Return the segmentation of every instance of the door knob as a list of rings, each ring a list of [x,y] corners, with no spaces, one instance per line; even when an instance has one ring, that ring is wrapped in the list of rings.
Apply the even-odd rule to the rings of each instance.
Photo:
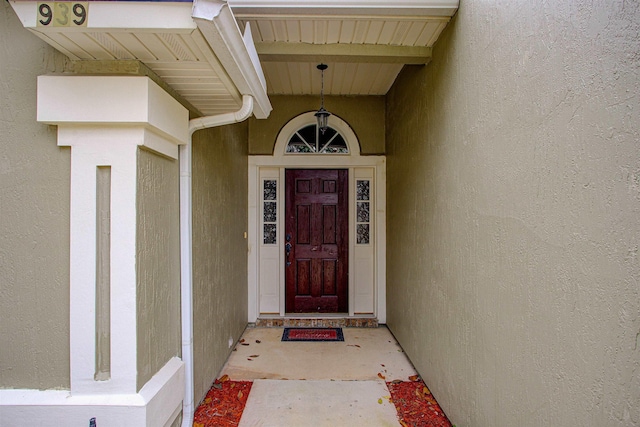
[[[289,255],[291,251],[292,247],[291,243],[287,242],[285,245],[285,251],[287,256],[289,256]]]

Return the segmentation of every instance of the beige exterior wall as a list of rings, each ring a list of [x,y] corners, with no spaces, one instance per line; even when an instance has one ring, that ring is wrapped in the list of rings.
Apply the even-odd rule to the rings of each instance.
[[[389,94],[387,106],[388,212],[388,324],[456,426],[640,426],[640,295],[639,291],[640,187],[640,115],[638,35],[640,30],[640,5],[636,2],[537,2],[504,0],[488,2],[465,1],[436,47],[430,66],[406,68]]]
[[[23,28],[7,1],[0,5],[0,190],[0,348],[0,388],[65,389],[70,388],[69,357],[69,254],[70,150],[56,146],[56,128],[36,123],[36,76],[63,70],[64,57]]]
[[[203,399],[231,351],[228,341],[237,342],[247,323],[247,241],[245,237],[248,213],[247,209],[248,175],[247,140],[248,129],[247,121],[239,124],[199,131],[194,134],[192,183],[193,189],[193,300],[194,360],[194,399],[196,404]]]
[[[137,386],[138,390],[173,357],[180,356],[181,350],[180,283],[179,187],[179,167],[178,160],[165,157],[144,149],[138,149],[136,242],[137,248],[136,270],[137,282]]]
[[[385,98],[380,96],[355,96],[351,97],[325,96],[325,108],[348,123],[358,138],[362,155],[384,154],[385,146],[384,138],[385,128]],[[249,136],[249,155],[272,155],[278,134],[284,125],[299,115],[311,111],[317,111],[320,106],[320,96],[270,96],[273,110],[269,118],[265,120],[250,119]]]

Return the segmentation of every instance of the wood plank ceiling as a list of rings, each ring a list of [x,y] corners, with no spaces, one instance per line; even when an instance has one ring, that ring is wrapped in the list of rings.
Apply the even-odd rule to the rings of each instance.
[[[268,93],[274,95],[320,94],[321,74],[316,67],[322,61],[330,66],[325,73],[325,93],[331,95],[385,95],[405,64],[427,64],[430,60],[432,47],[457,9],[458,1],[357,1],[329,2],[317,0],[317,4],[307,1],[290,2],[286,1],[273,2],[245,0],[230,0],[230,4],[241,28],[250,23],[255,44],[267,82]]]
[[[72,33],[54,32],[46,33],[47,41],[75,61],[103,61],[124,60],[140,60],[203,115],[219,114],[238,109],[242,98],[199,30],[193,28],[189,33],[171,32],[147,32],[143,30],[127,32],[118,31],[102,32],[76,32]]]

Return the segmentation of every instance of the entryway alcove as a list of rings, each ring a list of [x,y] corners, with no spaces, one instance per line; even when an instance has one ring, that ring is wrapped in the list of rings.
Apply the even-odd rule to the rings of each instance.
[[[386,321],[385,286],[385,156],[361,156],[358,139],[349,124],[335,115],[329,116],[329,128],[324,135],[318,131],[314,112],[306,112],[292,119],[279,132],[272,155],[249,155],[249,279],[249,322],[263,321],[271,324],[278,319],[290,319],[301,316],[312,319],[331,317],[350,319],[370,319],[382,323]]]

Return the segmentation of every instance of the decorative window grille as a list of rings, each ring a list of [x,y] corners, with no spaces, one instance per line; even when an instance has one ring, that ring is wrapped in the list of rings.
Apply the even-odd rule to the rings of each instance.
[[[263,195],[262,199],[263,213],[262,217],[263,221],[263,244],[274,245],[277,243],[277,180],[270,179],[263,181]]]
[[[370,231],[371,219],[370,204],[371,200],[370,193],[370,180],[356,180],[356,243],[361,245],[370,244]]]
[[[317,124],[305,126],[295,132],[289,141],[287,146],[286,153],[291,154],[348,154],[349,152],[346,142],[342,135],[336,130],[330,127],[323,133],[318,130]]]

